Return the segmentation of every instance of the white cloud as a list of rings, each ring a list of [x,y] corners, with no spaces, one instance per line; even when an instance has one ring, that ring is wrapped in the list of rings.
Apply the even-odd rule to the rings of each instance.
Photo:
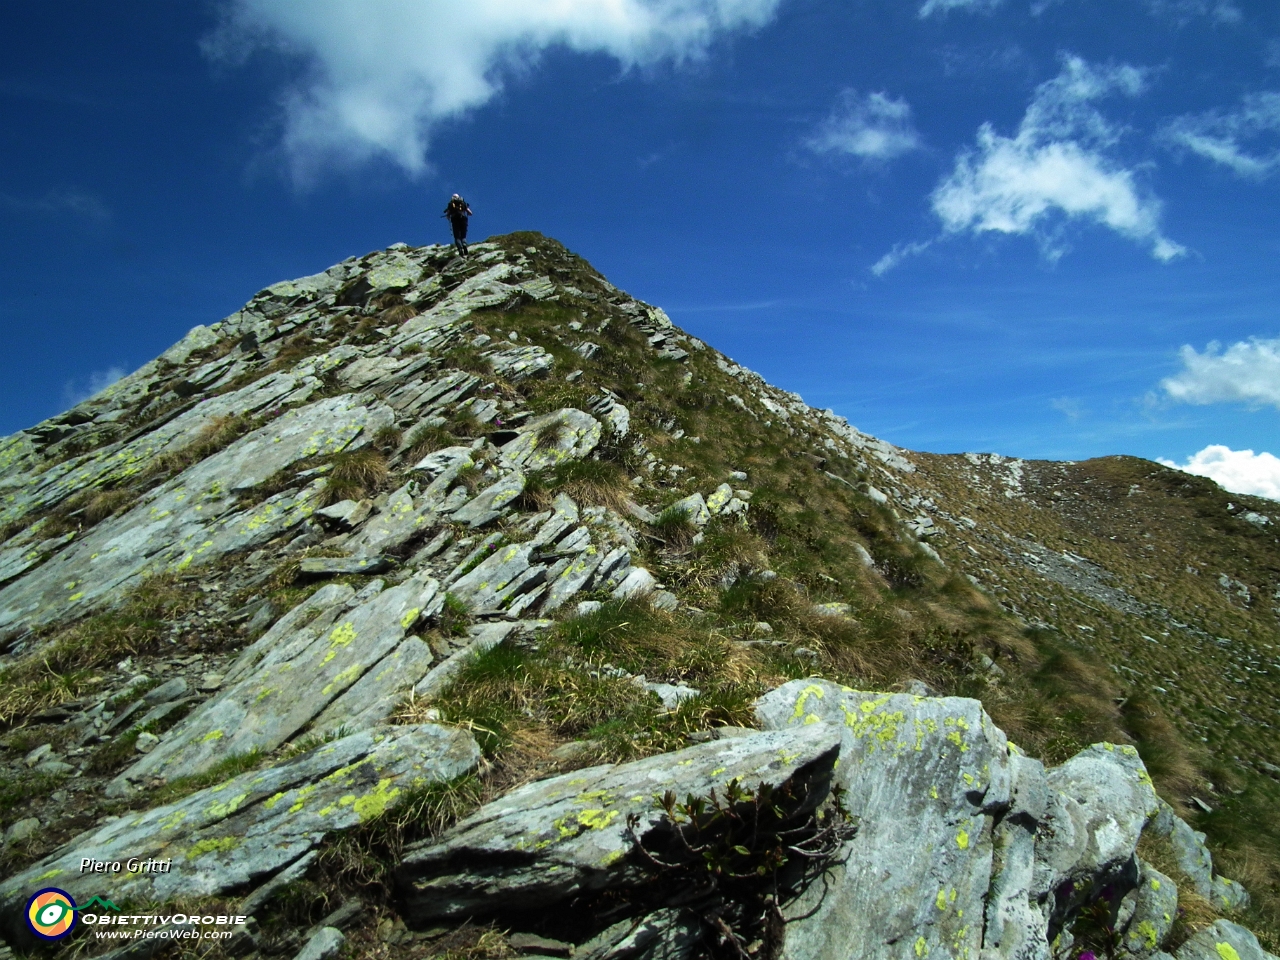
[[[1250,449],[1235,451],[1224,445],[1210,445],[1191,456],[1182,467],[1170,460],[1160,458],[1158,462],[1168,467],[1212,479],[1225,490],[1235,493],[1262,497],[1280,501],[1280,459],[1267,452],[1255,453]]]
[[[1166,129],[1164,135],[1171,142],[1206,158],[1229,167],[1238,175],[1248,177],[1263,177],[1280,167],[1280,144],[1274,143],[1280,135],[1280,92],[1262,92],[1244,96],[1240,109],[1231,112],[1215,111],[1176,118]],[[1270,149],[1248,151],[1245,143],[1269,135],[1273,143]]]
[[[1233,0],[1147,0],[1146,4],[1151,14],[1184,23],[1196,16],[1208,16],[1222,24],[1236,24],[1242,20],[1242,12]]]
[[[961,152],[952,173],[939,184],[932,195],[933,208],[947,233],[992,231],[1038,237],[1050,257],[1060,256],[1064,249],[1054,239],[1054,215],[1094,222],[1150,247],[1153,257],[1166,262],[1186,252],[1160,232],[1160,201],[1141,192],[1132,171],[1125,169],[1105,153],[1119,141],[1121,133],[1091,103],[1115,92],[1135,97],[1145,87],[1143,72],[1130,66],[1093,66],[1077,56],[1069,56],[1059,76],[1039,86],[1016,133],[1011,137],[1000,136],[989,123],[982,126],[977,134],[977,149]]]
[[[1226,402],[1242,402],[1252,406],[1271,405],[1280,409],[1280,339],[1252,339],[1231,344],[1223,353],[1219,343],[1211,342],[1202,354],[1186,344],[1179,351],[1185,369],[1174,376],[1163,380],[1160,384],[1173,400],[1199,405]]]
[[[235,65],[260,48],[298,57],[306,68],[304,79],[283,95],[284,124],[282,145],[297,180],[305,182],[328,164],[349,165],[378,157],[392,160],[413,176],[425,172],[431,132],[438,123],[484,105],[501,90],[504,76],[530,67],[543,49],[555,46],[612,56],[625,68],[699,58],[719,35],[767,24],[781,0],[364,0],[358,4],[345,0],[224,0],[223,24],[202,44],[208,56]]]
[[[53,190],[38,198],[22,197],[0,192],[0,205],[20,212],[47,215],[70,214],[92,220],[102,221],[111,218],[110,210],[101,200],[94,196],[74,189],[67,190]]]
[[[1003,0],[925,0],[919,11],[919,16],[923,18],[938,13],[947,13],[953,10],[964,10],[978,12],[989,12],[1002,4]]]
[[[127,371],[121,366],[112,366],[105,370],[92,372],[83,381],[77,380],[72,380],[65,383],[63,393],[64,399],[68,406],[72,407],[96,395],[125,376]]]
[[[881,91],[861,96],[854,89],[843,90],[831,113],[805,145],[817,153],[847,154],[870,160],[888,160],[920,148],[920,138],[911,121],[911,108],[905,100],[896,100]]]
[[[1070,397],[1061,397],[1050,400],[1050,406],[1062,414],[1070,421],[1078,421],[1086,412],[1079,399]]]
[[[931,246],[933,241],[916,241],[903,244],[895,244],[891,251],[879,259],[870,269],[875,276],[880,277],[897,266],[903,261],[913,256],[920,254]]]

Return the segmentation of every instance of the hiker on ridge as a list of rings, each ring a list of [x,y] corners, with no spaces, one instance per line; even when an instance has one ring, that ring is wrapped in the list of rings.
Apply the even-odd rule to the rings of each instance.
[[[468,217],[472,216],[472,211],[467,203],[459,194],[455,193],[446,207],[443,215],[449,219],[452,229],[455,247],[462,256],[467,256],[467,237]]]

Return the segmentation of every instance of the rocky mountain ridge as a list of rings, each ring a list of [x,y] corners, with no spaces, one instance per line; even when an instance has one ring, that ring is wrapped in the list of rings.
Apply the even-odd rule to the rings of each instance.
[[[1267,502],[1232,497],[1229,510],[1203,482],[1135,460],[1043,465],[988,455],[917,455],[868,436],[722,356],[540,234],[516,234],[475,245],[465,261],[446,248],[395,246],[271,288],[96,397],[0,444],[0,629],[6,648],[0,694],[9,758],[5,797],[7,880],[0,885],[6,939],[26,950],[22,905],[41,881],[88,899],[103,883],[73,869],[83,858],[169,857],[173,873],[109,877],[111,896],[142,905],[193,899],[256,918],[234,943],[209,947],[235,954],[378,955],[769,956],[1155,956],[1264,956],[1253,935],[1218,915],[1244,912],[1265,938],[1276,860],[1254,870],[1263,909],[1221,875],[1190,820],[1259,802],[1280,762],[1273,735],[1280,555]],[[1008,744],[1007,730],[1052,768]]]

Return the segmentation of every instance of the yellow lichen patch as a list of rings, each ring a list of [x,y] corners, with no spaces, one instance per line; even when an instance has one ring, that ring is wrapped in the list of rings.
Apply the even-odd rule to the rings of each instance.
[[[939,889],[939,890],[935,899],[935,906],[940,911],[945,911],[947,908],[947,899],[945,889]]]
[[[936,733],[938,728],[936,720],[930,717],[923,718],[914,718],[913,723],[915,731],[915,739],[914,750],[922,753],[924,737],[928,734]]]
[[[356,800],[353,805],[353,809],[361,822],[365,822],[387,811],[401,792],[399,788],[391,786],[393,779],[384,777],[373,790]]]
[[[215,729],[206,734],[202,739],[202,742],[209,742],[219,740],[224,737],[224,732],[220,729]]]
[[[63,872],[61,869],[56,868],[48,871],[36,878],[35,877],[35,882],[43,881],[59,875]]]
[[[617,810],[607,811],[600,809],[588,809],[580,812],[577,817],[579,823],[585,827],[596,830],[601,830],[607,827],[619,814]]]
[[[1231,944],[1226,942],[1216,942],[1215,947],[1216,951],[1223,960],[1240,960],[1239,954]]]
[[[330,695],[336,688],[348,686],[360,676],[362,669],[359,664],[353,664],[340,672],[329,684],[322,688],[322,694],[326,696]]]
[[[804,715],[806,701],[811,695],[821,700],[825,694],[824,689],[818,685],[812,684],[805,687],[798,696],[794,707],[793,718],[798,719]]]
[[[304,807],[306,799],[316,790],[316,785],[308,785],[301,788],[296,795],[295,801],[289,808],[289,813],[296,813]]]
[[[209,853],[226,853],[236,848],[242,842],[236,837],[225,837],[216,839],[211,838],[200,841],[195,844],[187,851],[186,858],[191,860]]]
[[[914,947],[915,954],[919,959],[927,956],[929,952],[928,944],[923,936],[919,936],[915,942]]]
[[[962,829],[956,834],[956,842],[959,849],[964,850],[968,848],[970,839],[968,832]]]
[[[616,849],[605,855],[600,861],[600,865],[604,867],[608,867],[624,857],[624,851],[620,849]],[[554,867],[550,869],[556,869]]]
[[[421,612],[421,608],[415,607],[409,609],[401,618],[400,622],[402,629],[407,630],[414,624]]]
[[[248,793],[242,793],[224,802],[215,801],[206,808],[206,814],[211,817],[218,819],[226,817],[235,811],[244,801],[248,797]]]
[[[889,749],[891,744],[896,745],[898,753],[905,747],[897,741],[900,728],[905,721],[904,711],[882,711],[878,709],[888,702],[891,697],[887,696],[861,703],[858,711],[851,710],[847,705],[842,704],[841,708],[845,715],[845,721],[855,737],[868,740],[870,753],[874,751],[878,743],[882,749]]]
[[[1143,920],[1137,926],[1137,934],[1140,939],[1140,943],[1144,946],[1146,950],[1155,950],[1158,945],[1158,932],[1153,923],[1148,920]]]
[[[178,810],[161,819],[158,823],[158,827],[162,830],[171,830],[176,828],[186,816],[185,812]]]
[[[282,792],[278,792],[263,803],[264,808],[269,809],[273,809],[286,794]]]
[[[338,648],[347,646],[356,638],[357,634],[353,624],[347,620],[340,624],[330,633],[329,640],[330,646],[334,648]]]

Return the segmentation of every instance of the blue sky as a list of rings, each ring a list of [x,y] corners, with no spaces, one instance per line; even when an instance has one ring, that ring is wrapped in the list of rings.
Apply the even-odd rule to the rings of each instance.
[[[0,388],[0,432],[29,426],[159,353],[191,327],[229,314],[262,287],[395,242],[447,241],[439,210],[454,190],[472,202],[474,236],[534,228],[561,240],[634,295],[665,308],[677,323],[816,406],[833,408],[864,430],[914,449],[1077,459],[1117,452],[1173,460],[1251,492],[1280,496],[1280,99],[1280,5],[1242,0],[360,0],[214,0],[195,4],[10,4],[0,45],[0,325],[7,346]]]

